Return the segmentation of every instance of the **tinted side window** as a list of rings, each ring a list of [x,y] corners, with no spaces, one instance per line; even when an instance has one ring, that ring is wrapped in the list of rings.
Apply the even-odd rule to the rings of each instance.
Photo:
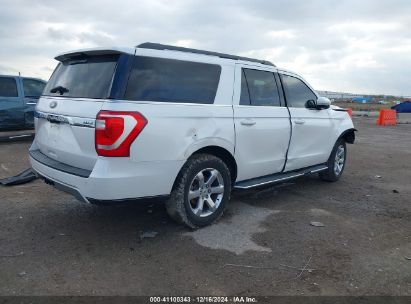
[[[46,84],[43,82],[37,80],[31,79],[23,79],[23,83],[24,95],[27,97],[39,97],[42,93]]]
[[[18,97],[17,88],[16,82],[14,78],[6,77],[0,77],[0,97]]]
[[[316,95],[312,91],[306,84],[299,79],[294,77],[285,75],[281,75],[286,94],[288,107],[305,108],[307,100],[312,100],[316,101],[317,99]]]
[[[210,104],[214,103],[220,77],[221,69],[219,65],[168,59],[137,56],[132,70],[130,76],[125,94],[125,98],[131,100],[170,102]]]
[[[250,99],[251,105],[258,106],[280,106],[280,99],[279,94],[274,75],[272,72],[248,69],[243,69],[248,86],[248,90],[250,95]]]
[[[248,87],[244,72],[244,69],[242,69],[241,74],[242,75],[241,80],[241,92],[240,101],[240,105],[249,105],[251,104],[250,100],[250,96]]]

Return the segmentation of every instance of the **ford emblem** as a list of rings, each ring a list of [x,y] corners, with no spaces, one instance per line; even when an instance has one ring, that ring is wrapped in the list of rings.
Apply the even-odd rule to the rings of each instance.
[[[52,101],[51,103],[50,101],[49,107],[51,108],[55,108],[57,106],[57,102],[56,101]]]

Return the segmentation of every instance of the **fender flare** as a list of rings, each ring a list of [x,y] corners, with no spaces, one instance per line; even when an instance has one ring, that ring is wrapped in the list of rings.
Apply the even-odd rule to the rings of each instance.
[[[358,130],[354,128],[350,128],[341,133],[336,142],[343,138],[344,138],[345,142],[350,143],[348,144],[353,144],[355,140],[355,132],[358,131]]]

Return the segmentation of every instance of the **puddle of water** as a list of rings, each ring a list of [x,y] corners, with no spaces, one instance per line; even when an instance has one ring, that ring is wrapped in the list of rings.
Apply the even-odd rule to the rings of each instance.
[[[317,216],[329,216],[333,214],[327,210],[314,208],[309,210],[311,211],[312,215]]]
[[[212,249],[223,249],[238,254],[242,254],[249,250],[265,252],[271,252],[270,248],[261,246],[257,244],[252,240],[252,236],[257,233],[261,233],[267,230],[260,225],[268,216],[281,212],[278,210],[272,210],[253,206],[239,202],[232,202],[230,205],[229,210],[232,215],[230,218],[223,218],[218,222],[213,225],[192,232],[188,232],[183,235],[191,236],[199,245]]]

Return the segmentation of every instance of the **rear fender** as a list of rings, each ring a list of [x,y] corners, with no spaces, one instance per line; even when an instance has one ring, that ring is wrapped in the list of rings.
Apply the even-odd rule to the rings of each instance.
[[[184,154],[184,159],[187,159],[193,154],[197,151],[203,148],[211,146],[215,146],[220,147],[228,151],[232,155],[234,155],[234,147],[233,143],[229,142],[229,141],[222,138],[214,137],[210,138],[205,138],[197,141],[191,144],[186,150]]]

